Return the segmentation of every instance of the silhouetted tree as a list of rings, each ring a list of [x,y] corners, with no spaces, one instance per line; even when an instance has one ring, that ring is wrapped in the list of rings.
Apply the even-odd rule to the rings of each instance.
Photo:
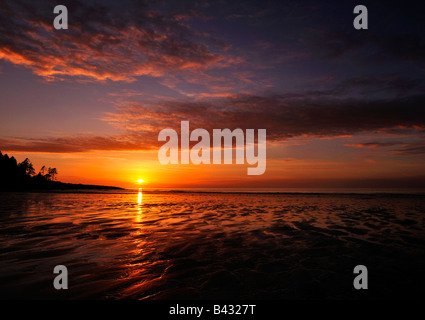
[[[0,189],[31,188],[46,186],[46,182],[55,180],[57,173],[57,168],[48,168],[46,173],[46,166],[42,167],[37,175],[35,173],[34,167],[30,160],[27,158],[19,164],[14,157],[10,157],[6,154],[3,155],[0,151]]]
[[[51,168],[49,167],[47,171],[48,172],[45,176],[47,180],[49,180],[53,181],[55,178],[56,173],[57,175],[57,169],[55,168]]]
[[[36,173],[35,172],[33,165],[29,159],[27,157],[25,160],[20,163],[19,162],[18,168],[24,172],[26,174],[24,175],[32,176]]]

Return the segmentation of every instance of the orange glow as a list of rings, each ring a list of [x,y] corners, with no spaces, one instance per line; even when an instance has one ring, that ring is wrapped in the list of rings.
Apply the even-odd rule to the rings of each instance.
[[[344,154],[332,150],[329,146],[333,141],[316,140],[309,143],[269,145],[268,150],[267,169],[264,175],[256,176],[246,176],[246,165],[221,165],[207,164],[195,165],[191,164],[183,165],[161,165],[158,161],[157,150],[135,151],[99,151],[63,154],[53,153],[46,153],[8,152],[20,162],[29,157],[33,164],[36,172],[44,165],[48,167],[55,167],[58,171],[57,180],[64,182],[115,186],[132,189],[141,187],[156,188],[176,188],[259,187],[307,187],[343,185],[354,179],[383,179],[391,175],[395,178],[400,178],[425,174],[423,165],[420,169],[414,161],[403,163],[403,172],[394,174],[401,166],[400,160],[378,152],[374,149],[364,148],[351,148],[344,145],[348,143],[345,139],[340,142],[345,152]]]

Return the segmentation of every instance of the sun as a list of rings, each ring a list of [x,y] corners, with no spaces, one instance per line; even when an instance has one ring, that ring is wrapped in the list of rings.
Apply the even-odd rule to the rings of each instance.
[[[136,181],[140,184],[141,184],[145,181],[142,179],[140,179]]]

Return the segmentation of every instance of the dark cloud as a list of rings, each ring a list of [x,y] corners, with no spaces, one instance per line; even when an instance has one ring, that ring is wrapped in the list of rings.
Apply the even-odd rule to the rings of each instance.
[[[361,3],[353,1],[333,1],[317,4],[318,11],[305,18],[305,28],[298,34],[299,40],[303,45],[305,50],[314,52],[316,56],[333,60],[346,57],[354,64],[358,65],[382,63],[392,61],[398,65],[402,62],[413,62],[424,66],[425,58],[425,38],[423,30],[425,29],[425,21],[422,16],[425,9],[425,5],[417,1],[389,1],[383,2],[366,0]],[[354,17],[353,8],[360,3],[368,8],[368,30],[356,30],[353,26]],[[310,17],[315,21],[319,17],[324,18],[318,22],[308,22]]]
[[[367,76],[363,75],[347,78],[328,86],[327,88],[307,91],[296,93],[287,93],[283,95],[287,98],[303,98],[307,97],[314,98],[333,98],[337,97],[342,98],[346,98],[350,97],[360,99],[386,97],[388,99],[392,97],[401,97],[406,96],[419,95],[425,92],[425,78],[408,78],[392,73],[386,73]]]
[[[349,54],[356,54],[359,58],[364,56],[363,62],[370,60],[375,61],[385,59],[393,59],[409,61],[425,61],[425,41],[423,33],[412,31],[400,34],[376,34],[372,33],[360,34],[355,30],[351,30],[346,33],[334,30],[313,30],[310,36],[310,40],[306,41],[315,51],[325,57],[332,58],[339,58]],[[356,59],[358,63],[361,60]]]
[[[385,152],[391,153],[397,155],[418,155],[425,154],[425,143],[421,141],[422,142],[409,142],[409,143],[397,141],[390,141],[386,142],[373,142],[359,143],[347,144],[346,146],[361,148],[381,149]]]
[[[367,143],[362,143],[346,144],[346,146],[348,146],[360,148],[371,148],[373,149],[378,148],[391,147],[402,144],[401,142],[365,142]]]
[[[127,130],[137,131],[171,127],[177,128],[181,120],[189,120],[193,128],[199,127],[209,130],[216,128],[266,128],[269,140],[280,140],[300,136],[328,137],[354,134],[360,132],[370,132],[402,127],[411,128],[425,128],[425,96],[416,96],[387,100],[369,100],[314,97],[288,94],[289,95],[257,96],[248,95],[205,101],[180,101],[168,102],[157,105],[143,105],[137,104],[124,108],[119,109],[116,113],[109,114],[104,120]]]
[[[143,150],[157,148],[159,145],[157,139],[159,131],[166,128],[180,129],[180,121],[189,120],[191,129],[203,128],[209,131],[220,128],[267,129],[267,140],[272,141],[281,141],[296,137],[335,137],[367,132],[371,133],[406,134],[405,130],[412,132],[423,133],[425,129],[425,95],[398,95],[390,99],[370,99],[365,95],[356,98],[345,94],[355,88],[370,88],[373,84],[364,79],[357,78],[346,80],[324,91],[262,95],[235,95],[224,98],[212,98],[152,101],[148,103],[130,102],[118,108],[116,112],[106,113],[102,120],[125,131],[124,135],[113,137],[86,137],[82,136],[35,140],[19,139],[14,141],[3,139],[0,143],[1,150],[60,152],[79,152],[93,150]],[[385,82],[384,91],[400,88],[416,88],[422,84],[416,81],[404,82],[398,78]],[[399,150],[394,149],[394,153],[404,154],[421,152],[424,147],[403,145]],[[362,147],[374,147],[385,146],[371,143]],[[393,146],[386,143],[386,147]],[[380,87],[379,83],[374,85]]]
[[[353,31],[346,34],[333,32],[323,35],[321,46],[325,54],[332,58],[340,57],[345,54],[351,53],[355,50],[359,51],[364,50],[363,54],[368,56],[369,60],[376,61],[379,59],[395,59],[409,61],[425,61],[425,43],[423,35],[418,32],[412,32],[401,34],[376,35],[372,34],[364,35],[360,36]]]
[[[148,1],[47,1],[17,1],[0,1],[0,58],[32,69],[35,73],[48,79],[60,79],[70,75],[98,80],[110,79],[115,80],[134,81],[136,76],[145,75],[159,76],[167,71],[205,68],[222,58],[218,52],[222,48],[220,42],[204,33],[199,34],[188,26],[188,19],[197,15],[194,11],[189,9],[168,11],[151,8]],[[53,7],[58,4],[66,5],[69,13],[69,30],[55,30],[53,26]]]
[[[399,155],[416,155],[425,154],[425,143],[420,143],[416,144],[407,144],[402,147],[402,148],[393,150],[393,153]]]

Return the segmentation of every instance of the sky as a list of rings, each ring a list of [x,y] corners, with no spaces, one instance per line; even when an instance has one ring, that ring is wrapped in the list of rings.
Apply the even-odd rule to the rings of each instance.
[[[158,1],[0,1],[0,150],[21,160],[29,157],[37,172],[42,165],[57,167],[59,180],[65,182],[110,185],[128,188],[138,187],[136,181],[143,178],[145,187],[256,187],[260,188],[291,187],[425,187],[425,35],[424,4],[406,1]],[[190,129],[267,129],[267,169],[263,175],[247,176],[247,164],[161,165],[158,160],[158,151],[163,143],[157,140],[161,129],[172,128],[179,132],[180,121],[190,121]],[[360,3],[368,8],[368,30],[355,30],[353,8]],[[68,8],[68,30],[55,30],[53,8],[60,4]]]

